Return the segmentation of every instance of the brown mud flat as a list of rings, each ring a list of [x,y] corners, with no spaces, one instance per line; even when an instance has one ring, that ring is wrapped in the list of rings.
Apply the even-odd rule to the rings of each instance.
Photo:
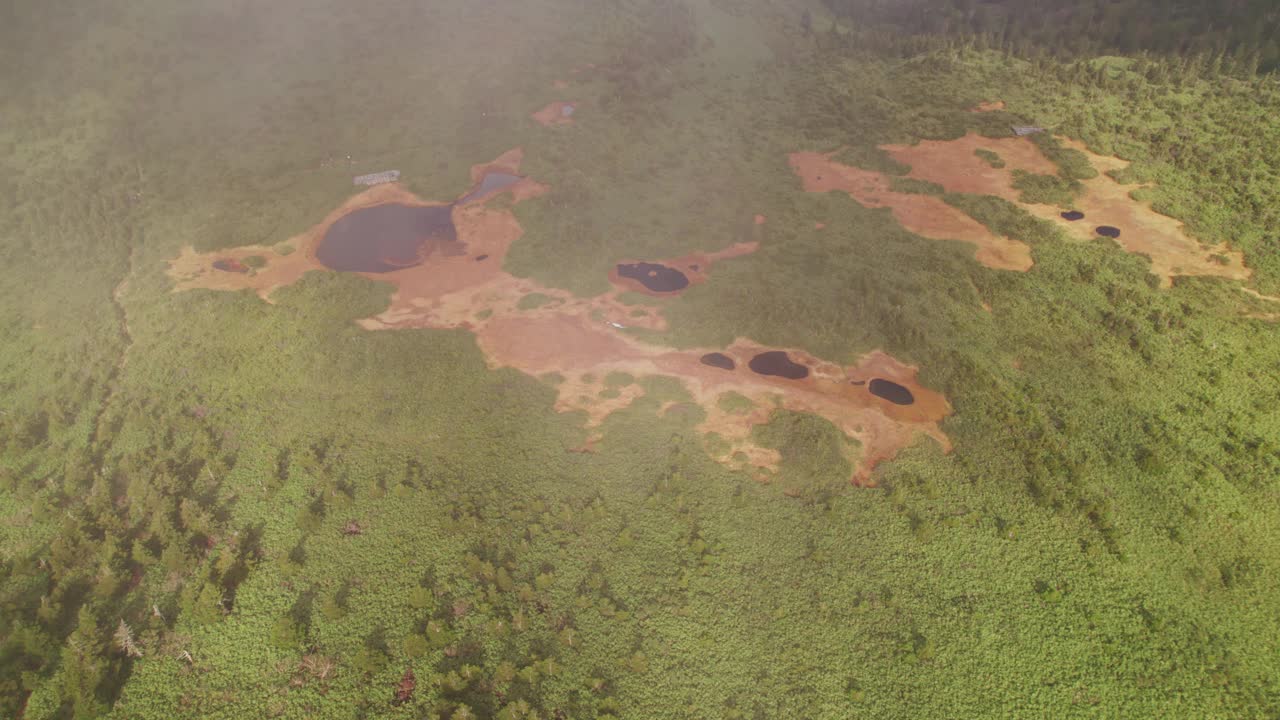
[[[609,273],[610,282],[620,288],[657,297],[668,297],[680,294],[690,286],[706,282],[712,265],[717,262],[753,253],[758,249],[760,243],[754,241],[736,243],[722,250],[710,253],[700,252],[674,259],[650,261],[634,260],[623,260],[616,263]],[[622,275],[623,267],[644,265],[660,266],[670,271],[674,271],[684,276],[687,283],[677,289],[666,291],[654,289],[653,284],[646,284],[643,280]]]
[[[472,332],[490,368],[511,367],[536,377],[556,372],[565,379],[557,386],[556,410],[584,412],[588,429],[597,428],[609,415],[628,406],[644,392],[638,383],[606,391],[603,378],[615,371],[638,377],[659,375],[678,378],[707,415],[700,428],[708,439],[714,432],[734,449],[718,459],[732,466],[751,468],[764,479],[779,460],[776,452],[751,443],[751,428],[766,422],[776,408],[816,414],[830,421],[861,445],[852,482],[869,485],[873,468],[926,434],[949,451],[950,443],[937,424],[952,410],[944,397],[918,384],[915,370],[880,352],[870,353],[848,368],[816,358],[797,348],[769,348],[741,338],[728,347],[675,350],[649,344],[622,330],[626,327],[665,330],[666,322],[658,308],[622,304],[617,298],[630,287],[619,287],[595,298],[582,298],[503,271],[504,256],[524,232],[509,209],[491,208],[481,199],[451,207],[461,254],[429,254],[418,265],[383,273],[359,275],[395,285],[389,308],[377,315],[357,322],[369,331],[408,328],[465,329]],[[277,288],[297,280],[307,271],[324,269],[313,253],[329,226],[353,210],[389,203],[440,206],[416,197],[397,185],[380,185],[353,197],[313,228],[290,241],[298,251],[272,260],[254,275],[215,273],[209,269],[215,259],[268,253],[260,246],[200,255],[188,248],[169,267],[176,291],[197,288],[228,290],[253,289],[266,299]],[[796,379],[758,374],[748,367],[753,357],[781,352],[808,372]],[[702,280],[710,263],[755,251],[755,243],[735,245],[717,253],[700,253],[672,262]],[[521,154],[514,150],[491,163],[473,167],[472,184],[479,184],[488,172],[518,173]],[[897,404],[871,393],[866,382],[874,378],[887,380],[909,391],[914,401],[911,405]],[[728,413],[719,407],[719,396],[731,390],[753,401],[749,413]],[[524,177],[515,187],[505,188],[517,202],[542,194],[546,188]],[[551,299],[535,308],[520,308],[520,299],[533,292]],[[712,352],[730,360],[714,366],[702,362]],[[594,429],[582,450],[589,451],[601,438]]]
[[[571,101],[557,101],[549,104],[531,115],[535,121],[544,126],[568,125],[573,123],[573,115],[577,109],[579,103]]]
[[[977,113],[984,113],[996,111],[1000,111],[1006,109],[1006,103],[1002,100],[997,100],[993,101],[986,101],[982,102],[970,109],[970,112]]]
[[[790,163],[793,170],[801,179],[807,192],[845,191],[862,205],[871,208],[889,208],[893,215],[904,228],[923,237],[938,240],[957,240],[977,246],[976,258],[980,263],[996,269],[1026,271],[1032,266],[1030,248],[1023,243],[994,233],[971,217],[934,196],[896,192],[891,187],[889,178],[879,173],[841,164],[833,160],[835,153],[798,152],[790,155]]]
[[[1013,187],[1013,170],[1042,174],[1056,174],[1059,168],[1043,154],[1038,146],[1027,138],[986,138],[973,134],[952,141],[924,141],[912,146],[883,146],[894,160],[911,166],[909,177],[936,183],[951,192],[993,195],[1011,201],[1035,216],[1055,223],[1071,236],[1081,240],[1096,240],[1098,226],[1119,229],[1115,242],[1128,252],[1150,257],[1153,271],[1167,288],[1175,276],[1207,275],[1247,281],[1250,275],[1241,253],[1222,246],[1208,248],[1186,233],[1182,222],[1152,210],[1150,204],[1132,199],[1131,193],[1143,186],[1121,184],[1105,173],[1128,168],[1128,162],[1095,154],[1078,141],[1065,140],[1063,144],[1083,152],[1100,175],[1082,182],[1083,189],[1072,208],[1084,214],[1084,224],[1064,217],[1059,207],[1020,202],[1020,192]],[[995,150],[1005,162],[1005,168],[994,168],[973,153],[980,148]]]
[[[1017,202],[1021,192],[1013,188],[1013,170],[1021,170],[1036,174],[1052,175],[1058,173],[1058,167],[1046,157],[1031,140],[1016,137],[988,138],[972,133],[963,137],[948,141],[922,141],[914,145],[887,145],[882,147],[894,160],[911,167],[908,177],[924,180],[940,185],[950,192],[991,195]],[[1005,163],[1004,168],[995,168],[974,153],[980,149],[995,151]]]

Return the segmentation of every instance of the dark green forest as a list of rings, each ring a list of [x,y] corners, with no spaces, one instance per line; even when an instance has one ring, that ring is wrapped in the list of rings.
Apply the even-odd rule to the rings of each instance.
[[[218,718],[633,718],[1280,717],[1280,313],[1280,276],[1280,89],[1274,12],[1260,4],[921,2],[778,3],[707,0],[308,3],[21,1],[0,9],[0,256],[0,716],[34,720]],[[878,348],[919,367],[921,383],[949,397],[951,454],[925,438],[875,471],[876,488],[851,487],[848,438],[817,415],[776,411],[754,436],[783,459],[772,483],[714,462],[697,427],[705,415],[676,378],[612,377],[644,394],[604,421],[594,452],[583,452],[583,414],[555,412],[556,379],[491,368],[467,330],[366,331],[354,323],[387,307],[392,286],[353,275],[314,271],[265,302],[250,292],[175,291],[165,266],[188,244],[203,250],[287,241],[350,197],[352,175],[398,167],[412,192],[444,200],[467,188],[469,168],[517,145],[549,195],[514,207],[525,233],[506,259],[509,272],[587,297],[604,291],[618,257],[674,257],[757,238],[760,251],[716,266],[710,281],[659,302],[670,328],[643,338],[670,347],[723,347],[739,336],[848,364]],[[890,174],[901,192],[940,192],[908,178],[876,146],[977,133],[997,138],[1030,123],[1133,162],[1122,179],[1150,183],[1138,194],[1204,241],[1242,250],[1251,279],[1181,278],[1162,289],[1145,258],[1104,240],[1080,242],[1001,198],[943,193],[944,201],[1033,249],[1026,274],[983,267],[968,244],[923,239],[843,193],[805,193],[786,163],[788,152],[839,150],[842,161]],[[1063,170],[1043,201],[1069,200],[1079,161],[1049,138],[1039,140]],[[528,113],[565,98],[582,102],[571,127],[540,128]],[[1003,112],[970,113],[976,103],[1000,99]]]
[[[1280,67],[1280,7],[1266,0],[824,0],[825,5],[844,21],[863,27],[910,35],[981,37],[999,47],[1006,45],[1025,53],[1085,56],[1113,52],[1129,54],[1145,51],[1187,59],[1203,56],[1241,73],[1268,72]]]

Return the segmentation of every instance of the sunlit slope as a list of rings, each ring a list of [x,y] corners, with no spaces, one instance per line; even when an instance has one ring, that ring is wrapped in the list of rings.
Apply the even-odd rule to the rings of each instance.
[[[1008,132],[1010,123],[1053,123],[1106,155],[1126,148],[1111,113],[1129,86],[1090,85],[991,54],[930,52],[885,40],[876,51],[803,35],[800,4],[545,1],[517,3],[133,4],[23,8],[6,27],[2,152],[0,313],[7,338],[0,353],[0,714],[27,718],[740,717],[1265,716],[1276,713],[1277,403],[1273,308],[1226,279],[1183,278],[1162,289],[1146,260],[1108,242],[1071,241],[1011,204],[981,195],[950,198],[970,216],[1031,249],[1026,273],[984,266],[969,245],[920,237],[845,193],[807,193],[787,163],[790,153],[841,151],[841,163],[901,177],[877,146]],[[677,296],[617,299],[659,308],[667,329],[625,328],[640,343],[679,350],[728,346],[738,337],[847,364],[878,348],[912,365],[955,409],[942,426],[954,451],[924,439],[875,471],[876,490],[848,485],[861,448],[821,417],[779,410],[749,438],[779,461],[763,478],[719,463],[700,426],[710,413],[743,410],[732,395],[709,411],[664,375],[600,377],[592,392],[636,398],[589,431],[587,413],[557,412],[560,378],[492,368],[469,330],[369,330],[356,323],[392,308],[392,286],[346,273],[312,272],[264,300],[251,291],[175,290],[168,263],[183,252],[276,244],[303,233],[357,192],[352,176],[395,168],[415,196],[449,201],[471,185],[470,167],[517,146],[548,194],[520,203],[492,199],[523,227],[502,268],[520,280],[582,299],[607,292],[618,259],[659,260],[758,242]],[[1216,175],[1182,166],[1140,163],[1167,198],[1190,198]],[[1271,112],[1271,92],[1220,96],[1203,84],[1207,120]],[[1160,204],[1206,241],[1227,240],[1209,202]],[[552,102],[575,102],[573,122],[544,127],[529,116]],[[998,97],[1008,111],[980,116],[967,109]]]

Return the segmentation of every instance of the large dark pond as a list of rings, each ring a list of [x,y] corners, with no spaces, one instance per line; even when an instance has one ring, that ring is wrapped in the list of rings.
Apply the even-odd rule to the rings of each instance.
[[[699,360],[702,364],[726,370],[733,370],[737,367],[734,360],[726,355],[716,352],[703,355]]]
[[[868,388],[871,393],[897,405],[910,405],[914,403],[914,397],[908,388],[888,380],[876,378],[870,381]]]
[[[520,176],[508,173],[494,172],[486,173],[479,185],[460,199],[458,204],[464,204],[498,190],[512,186],[521,180]]]
[[[357,210],[341,218],[331,226],[317,247],[316,257],[325,267],[340,271],[383,273],[417,265],[433,252],[449,255],[463,255],[465,250],[457,240],[457,234],[452,219],[452,206],[416,207],[398,204],[388,204]]]
[[[760,375],[775,376],[796,380],[806,378],[809,374],[809,369],[803,365],[796,363],[789,358],[786,352],[780,351],[769,351],[755,355],[749,362],[749,368]]]
[[[652,292],[673,292],[685,289],[689,284],[687,276],[679,270],[655,263],[642,262],[617,265],[617,272],[620,277],[638,281]]]

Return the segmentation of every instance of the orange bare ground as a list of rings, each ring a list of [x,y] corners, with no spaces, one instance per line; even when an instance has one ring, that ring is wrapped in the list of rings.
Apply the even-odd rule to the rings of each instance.
[[[864,206],[872,208],[888,207],[901,225],[908,230],[924,237],[941,240],[959,240],[977,246],[976,260],[987,266],[998,269],[1025,271],[1032,266],[1030,248],[1023,243],[996,234],[966,214],[936,197],[926,195],[902,193],[891,190],[889,181],[883,174],[840,164],[832,159],[835,153],[798,152],[790,155],[790,164],[802,181],[805,190],[811,192],[844,191]]]
[[[1115,240],[1128,252],[1149,256],[1152,262],[1152,272],[1161,278],[1161,284],[1168,288],[1174,276],[1216,276],[1244,281],[1251,277],[1251,272],[1244,264],[1243,254],[1224,245],[1208,247],[1186,233],[1185,227],[1180,221],[1155,211],[1149,203],[1133,200],[1131,193],[1143,186],[1136,184],[1124,185],[1104,173],[1126,169],[1130,163],[1116,158],[1108,158],[1092,153],[1082,142],[1067,140],[1064,144],[1081,151],[1100,172],[1098,177],[1083,182],[1085,189],[1077,203],[1080,210],[1086,213],[1086,219],[1080,223],[1065,223],[1056,213],[1056,209],[1043,206],[1024,206],[1035,215],[1052,219],[1067,226],[1068,232],[1082,239],[1096,239],[1094,228],[1101,225],[1110,225],[1121,229],[1121,236]],[[1220,262],[1212,258],[1218,254],[1226,261]]]
[[[1045,156],[1034,143],[1024,138],[986,138],[972,133],[952,141],[924,141],[912,146],[888,145],[882,147],[893,159],[912,168],[907,176],[939,184],[951,192],[992,195],[1016,202],[1020,193],[1012,187],[1014,169],[1036,174],[1057,174],[1058,167]],[[979,148],[996,152],[1005,163],[1006,167],[997,169],[975,154]]]
[[[752,241],[736,243],[723,250],[712,253],[701,252],[670,260],[650,261],[681,271],[688,279],[690,286],[707,281],[711,265],[718,261],[752,253],[758,249],[760,243]],[[637,280],[620,276],[617,270],[618,265],[646,261],[627,259],[615,263],[609,274],[610,282],[620,288],[657,297],[673,296],[684,292],[687,288],[669,292],[653,291]]]
[[[532,114],[532,117],[535,121],[544,126],[567,125],[573,123],[573,117],[564,115],[563,108],[568,107],[576,107],[578,103],[567,101],[557,101],[549,104],[540,110]]]
[[[584,298],[506,273],[501,266],[507,252],[523,233],[511,210],[489,208],[482,198],[452,211],[462,255],[431,254],[418,266],[365,277],[392,283],[396,288],[389,307],[377,316],[357,321],[365,329],[463,328],[473,332],[490,368],[509,367],[537,376],[556,371],[566,379],[558,386],[557,411],[585,411],[590,429],[643,394],[640,384],[620,388],[616,397],[601,397],[603,377],[616,370],[638,376],[660,375],[680,378],[697,403],[708,412],[701,431],[719,433],[747,457],[747,463],[762,478],[778,461],[777,453],[751,444],[751,428],[767,421],[776,407],[823,416],[861,444],[853,483],[869,485],[874,466],[927,434],[949,451],[950,443],[937,424],[952,411],[945,398],[919,384],[915,369],[875,351],[848,368],[821,360],[797,348],[785,349],[792,358],[810,368],[809,378],[794,380],[758,375],[747,367],[753,355],[772,349],[741,338],[726,348],[675,350],[649,344],[611,324],[664,331],[666,322],[658,308],[621,304],[622,287],[595,298]],[[215,259],[267,253],[268,248],[256,247],[199,255],[188,249],[169,268],[178,290],[199,287],[257,290],[263,297],[312,269],[324,269],[314,258],[314,248],[330,225],[347,212],[387,202],[432,205],[395,186],[377,186],[351,199],[314,228],[292,240],[298,249],[292,256],[276,257],[255,274],[221,273],[208,269]],[[756,243],[741,243],[713,253],[698,253],[674,262],[704,279],[708,264],[755,251]],[[875,377],[884,378],[909,388],[917,402],[901,407],[871,394],[865,382]],[[474,183],[493,170],[517,173],[522,155],[514,151],[472,170]],[[719,410],[718,396],[732,390],[750,398],[756,407],[746,415],[732,415]],[[728,371],[702,364],[700,358],[713,350],[734,358],[736,369]],[[552,298],[538,308],[520,309],[520,298],[536,291]],[[517,202],[546,189],[527,179],[526,191],[512,190]],[[593,434],[579,451],[589,451],[601,439]],[[728,457],[719,459],[731,465],[742,465]]]
[[[1003,110],[1006,108],[1006,103],[1002,100],[998,100],[994,101],[986,101],[982,102],[970,109],[970,112],[981,113]]]
[[[1021,203],[1019,191],[1013,188],[1013,170],[1018,169],[1037,174],[1056,174],[1059,170],[1030,139],[1013,137],[993,139],[971,134],[952,141],[923,141],[913,146],[883,146],[893,159],[911,166],[910,177],[937,183],[952,192],[994,195],[1015,203],[1037,217],[1056,223],[1070,235],[1082,240],[1096,239],[1095,227],[1106,225],[1121,229],[1121,236],[1115,241],[1127,251],[1150,257],[1153,273],[1160,277],[1163,286],[1169,286],[1174,276],[1207,275],[1246,280],[1251,272],[1244,266],[1242,254],[1224,247],[1206,247],[1186,233],[1181,222],[1152,210],[1149,204],[1134,200],[1130,194],[1141,186],[1120,184],[1104,173],[1126,169],[1128,162],[1095,154],[1080,142],[1067,140],[1064,144],[1084,152],[1100,176],[1082,182],[1083,189],[1076,201],[1076,209],[1085,213],[1085,220],[1070,222],[1060,217],[1060,209],[1049,205]],[[1007,165],[996,170],[973,153],[980,148],[996,151]],[[1221,255],[1226,262],[1218,262],[1210,256]]]
[[[756,214],[753,219],[755,225],[759,226],[764,225],[767,221],[766,216],[761,214]]]

